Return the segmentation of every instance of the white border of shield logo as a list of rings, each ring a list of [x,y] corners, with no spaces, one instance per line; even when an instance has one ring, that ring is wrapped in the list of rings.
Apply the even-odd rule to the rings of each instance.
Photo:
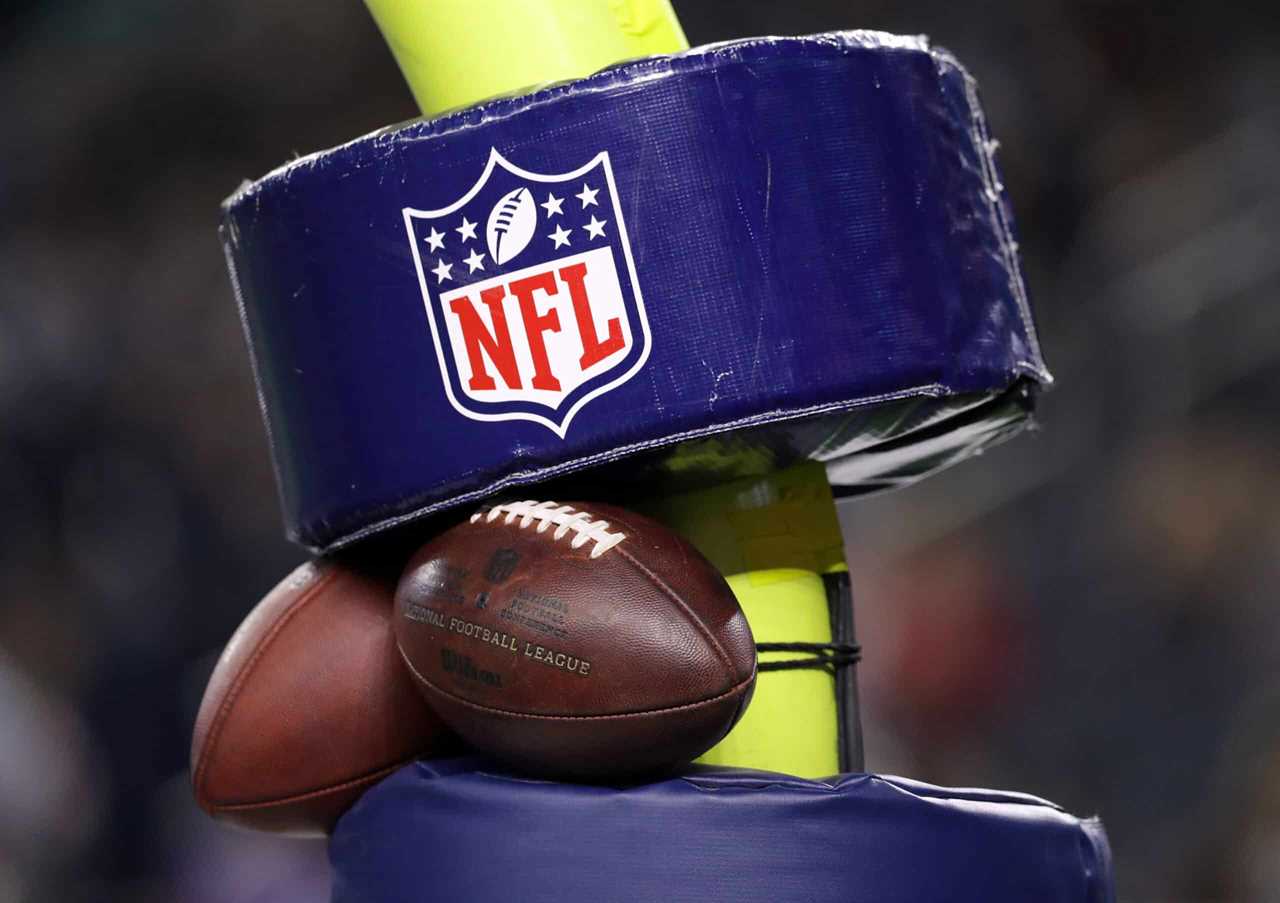
[[[545,426],[563,440],[575,415],[586,403],[626,382],[647,363],[651,345],[651,334],[632,254],[626,224],[621,210],[608,152],[603,150],[582,166],[570,172],[552,175],[536,173],[520,168],[504,158],[496,148],[491,148],[490,155],[481,176],[467,193],[447,207],[423,210],[407,207],[402,210],[435,348],[442,380],[448,400],[454,409],[467,418],[480,421],[526,420]],[[482,413],[467,409],[456,398],[449,377],[441,336],[441,325],[437,323],[412,221],[413,217],[436,219],[452,213],[469,202],[486,184],[495,166],[499,165],[516,176],[536,182],[559,183],[570,181],[596,167],[602,161],[604,171],[641,328],[643,346],[640,355],[630,368],[615,378],[591,390],[569,408],[560,423],[531,412]]]

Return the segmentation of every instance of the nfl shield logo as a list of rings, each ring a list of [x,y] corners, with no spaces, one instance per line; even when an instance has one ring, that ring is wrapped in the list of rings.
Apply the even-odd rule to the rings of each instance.
[[[620,385],[636,373],[649,356],[650,334],[608,154],[605,150],[575,171],[559,174],[532,173],[511,164],[493,149],[481,177],[465,195],[447,207],[432,210],[402,209],[448,399],[461,415],[483,421],[520,419],[542,424],[563,439],[575,414],[592,399]]]

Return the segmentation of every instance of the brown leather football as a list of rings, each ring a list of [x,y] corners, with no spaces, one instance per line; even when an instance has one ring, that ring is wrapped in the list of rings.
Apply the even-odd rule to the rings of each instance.
[[[416,756],[451,752],[459,743],[422,701],[397,653],[392,625],[396,567],[367,572],[329,561],[302,565],[271,591],[246,618],[228,644],[212,674],[195,725],[191,756],[193,787],[198,804],[213,816],[253,829],[296,834],[324,834],[366,788]]]
[[[690,544],[654,521],[609,505],[525,501],[487,507],[427,544],[412,558],[397,588],[395,629],[399,648],[429,703],[465,740],[518,770],[553,779],[596,781],[646,776],[689,762],[723,738],[745,709],[754,686],[756,654],[749,626],[724,578]]]

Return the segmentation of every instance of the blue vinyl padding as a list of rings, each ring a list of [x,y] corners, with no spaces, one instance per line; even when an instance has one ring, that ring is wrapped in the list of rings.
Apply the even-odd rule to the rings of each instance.
[[[917,478],[1005,437],[1025,418],[1026,406],[982,407],[1015,387],[1049,383],[1021,277],[1011,219],[975,84],[953,56],[921,39],[866,32],[738,41],[627,63],[583,79],[385,130],[298,160],[241,189],[226,203],[222,233],[251,349],[290,538],[324,551],[399,523],[502,491],[626,459],[613,484],[677,475],[703,483],[812,459],[825,462],[837,492],[864,491]],[[557,256],[592,247],[608,254],[619,277],[618,318],[632,342],[547,402],[504,398],[504,382],[477,388],[474,363],[449,344],[448,329],[461,317],[444,294],[507,275],[502,267],[558,271]],[[538,201],[532,244],[508,265],[484,254],[486,214],[523,185]],[[555,340],[577,341],[566,281],[557,294],[536,296],[541,310],[560,304]],[[556,224],[571,226],[572,244],[551,246]],[[598,238],[583,230],[597,212],[606,225]],[[953,442],[946,435],[960,411],[969,412]],[[555,364],[559,378],[571,377],[576,358]],[[545,207],[552,191],[565,203],[562,214]],[[600,335],[615,314],[595,311]],[[480,231],[465,237],[468,217]]]
[[[1072,816],[1053,804],[1026,794],[974,789],[949,789],[894,777],[850,773],[821,782],[739,769],[693,767],[681,777],[633,787],[611,788],[542,782],[506,776],[468,758],[411,764],[373,788],[339,821],[330,843],[335,903],[428,903],[432,901],[597,903],[601,901],[795,903],[1114,903],[1110,853],[1101,822]]]

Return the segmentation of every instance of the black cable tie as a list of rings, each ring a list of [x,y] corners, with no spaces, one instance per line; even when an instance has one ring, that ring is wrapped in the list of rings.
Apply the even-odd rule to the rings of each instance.
[[[808,669],[823,670],[835,674],[837,668],[850,667],[861,660],[861,647],[856,644],[833,643],[827,644],[805,643],[757,643],[757,652],[793,652],[808,653],[809,657],[770,662],[761,662],[756,669],[761,672]]]

